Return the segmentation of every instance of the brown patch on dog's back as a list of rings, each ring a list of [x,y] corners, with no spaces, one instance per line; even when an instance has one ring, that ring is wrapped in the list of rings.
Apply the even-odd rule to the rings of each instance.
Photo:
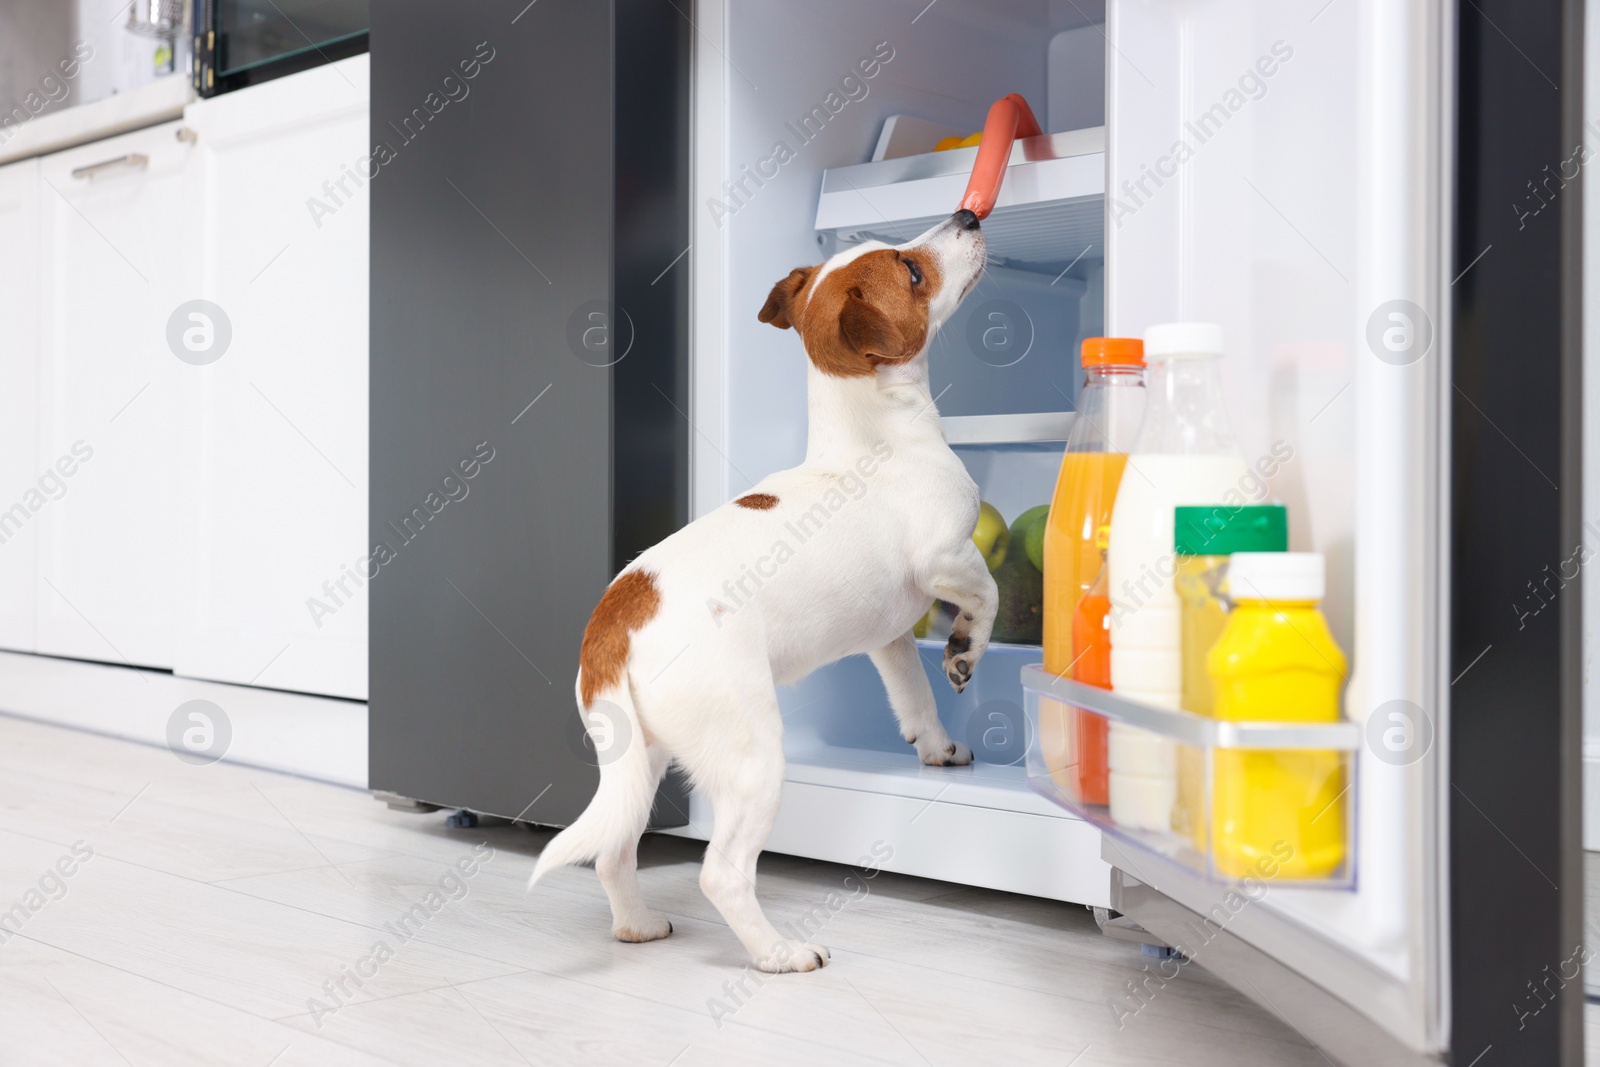
[[[735,503],[742,507],[754,510],[769,510],[778,504],[778,498],[774,495],[766,493],[750,493],[736,499]]]
[[[626,667],[630,644],[630,635],[651,620],[659,610],[661,597],[653,576],[644,570],[634,570],[621,575],[606,590],[587,624],[580,649],[581,701],[585,707],[590,706],[598,694],[616,684],[621,678]]]

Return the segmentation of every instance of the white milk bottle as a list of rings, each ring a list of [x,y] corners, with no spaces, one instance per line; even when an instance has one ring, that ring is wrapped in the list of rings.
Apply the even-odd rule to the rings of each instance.
[[[1174,507],[1239,502],[1253,483],[1227,420],[1221,380],[1221,327],[1206,323],[1177,323],[1153,326],[1145,334],[1148,403],[1113,509],[1108,555],[1112,687],[1117,693],[1157,706],[1177,709],[1181,701],[1180,601],[1175,589]],[[1176,793],[1176,753],[1172,743],[1145,731],[1112,723],[1108,743],[1110,816],[1129,829],[1169,830]]]

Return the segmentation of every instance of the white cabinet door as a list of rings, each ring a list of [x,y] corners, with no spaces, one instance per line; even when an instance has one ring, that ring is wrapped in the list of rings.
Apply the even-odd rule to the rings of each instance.
[[[361,56],[190,105],[185,120],[195,130],[201,185],[203,295],[224,309],[233,333],[226,353],[192,380],[188,406],[198,420],[197,465],[176,672],[190,676],[363,699],[367,693],[365,553],[367,480],[368,150],[368,60]]]
[[[37,530],[36,511],[43,507],[59,476],[41,470],[36,462],[38,426],[38,182],[39,164],[36,158],[0,167],[0,648],[33,652],[35,645],[35,599]]]
[[[168,123],[50,155],[40,160],[40,428],[37,467],[59,469],[61,481],[33,518],[39,540],[37,599],[37,650],[58,655],[160,667],[171,666],[178,562],[175,509],[190,491],[179,465],[179,421],[186,416],[179,396],[186,376],[201,370],[178,359],[168,341],[169,322],[182,304],[194,298],[190,172],[191,147],[176,137],[180,123]]]

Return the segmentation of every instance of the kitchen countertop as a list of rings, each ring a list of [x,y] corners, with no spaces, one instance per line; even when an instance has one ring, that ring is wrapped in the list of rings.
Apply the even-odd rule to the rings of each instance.
[[[15,132],[10,140],[0,143],[0,165],[90,142],[112,135],[181,117],[185,106],[197,98],[187,77],[181,75],[171,75],[139,88],[98,101],[43,114],[22,125],[9,128]]]

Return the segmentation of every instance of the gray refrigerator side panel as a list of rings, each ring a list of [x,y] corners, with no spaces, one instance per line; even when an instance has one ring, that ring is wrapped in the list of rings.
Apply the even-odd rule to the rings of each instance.
[[[690,408],[689,373],[691,103],[689,86],[694,29],[677,7],[652,0],[614,0],[614,165],[613,278],[615,304],[607,355],[614,360],[612,406],[612,566],[615,571],[689,521]],[[689,822],[687,780],[674,768],[663,778],[649,824],[653,827],[681,826]]]
[[[572,745],[579,732],[573,685],[583,625],[612,575],[611,369],[579,359],[568,338],[582,307],[610,300],[612,273],[612,42],[610,5],[508,3],[439,4],[378,0],[372,10],[372,140],[391,152],[371,181],[371,534],[377,574],[371,581],[370,785],[420,800],[559,825],[575,819],[593,793],[598,772]]]

